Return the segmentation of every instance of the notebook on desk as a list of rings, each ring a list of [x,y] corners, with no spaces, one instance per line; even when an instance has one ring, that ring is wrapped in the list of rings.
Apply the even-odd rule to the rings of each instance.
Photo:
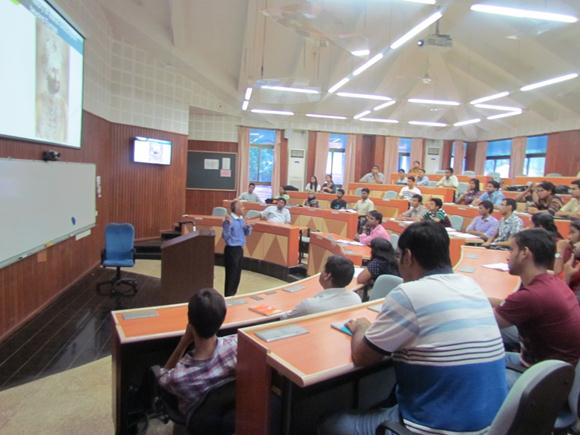
[[[331,325],[332,328],[337,330],[347,335],[352,336],[352,331],[346,326],[346,322],[333,322]]]
[[[255,334],[261,339],[267,342],[270,342],[301,335],[307,334],[309,331],[301,326],[293,325],[282,327],[259,332]]]
[[[264,304],[265,305],[260,305],[248,308],[250,309],[250,310],[262,315],[267,316],[271,316],[273,315],[282,313],[283,311],[273,306]]]

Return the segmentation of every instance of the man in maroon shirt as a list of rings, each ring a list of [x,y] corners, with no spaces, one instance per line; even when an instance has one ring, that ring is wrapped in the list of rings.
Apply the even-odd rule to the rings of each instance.
[[[516,234],[511,239],[511,253],[508,261],[510,274],[520,276],[522,283],[518,291],[509,296],[495,307],[495,317],[501,329],[516,325],[519,331],[521,350],[521,354],[507,353],[506,358],[510,366],[516,365],[521,371],[538,362],[548,359],[555,359],[565,361],[575,365],[580,358],[580,306],[573,292],[561,279],[546,272],[553,264],[555,253],[555,242],[544,229],[529,229]],[[516,371],[508,370],[508,386],[512,385],[520,374]]]

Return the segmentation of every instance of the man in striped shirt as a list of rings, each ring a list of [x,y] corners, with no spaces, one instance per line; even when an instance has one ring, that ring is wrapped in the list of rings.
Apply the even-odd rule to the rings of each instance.
[[[399,238],[400,272],[405,282],[389,293],[376,320],[372,324],[365,318],[352,320],[346,325],[353,333],[351,348],[353,362],[359,366],[369,366],[381,361],[387,354],[392,356],[398,386],[396,394],[398,404],[392,408],[374,410],[366,413],[336,415],[329,418],[321,428],[324,434],[374,434],[377,426],[385,420],[400,421],[413,432],[428,434],[482,434],[486,432],[507,395],[503,342],[490,305],[484,292],[471,278],[453,273],[449,255],[449,237],[443,227],[432,222],[421,222],[410,225]]]

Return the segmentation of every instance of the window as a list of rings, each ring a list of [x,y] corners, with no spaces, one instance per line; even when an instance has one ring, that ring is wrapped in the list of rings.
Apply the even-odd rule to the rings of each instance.
[[[464,155],[461,173],[464,173],[466,169],[466,163],[467,159],[466,152],[467,143],[463,141],[463,157]],[[454,168],[455,154],[455,142],[453,142],[451,148],[451,153],[450,158],[449,167]]]
[[[276,130],[250,129],[249,169],[249,181],[256,184],[255,193],[263,200],[267,199],[272,197],[272,188],[271,184],[272,180],[274,160],[274,145],[276,142]]]
[[[411,155],[411,150],[412,138],[399,138],[398,155],[398,169],[404,169],[406,173],[411,167],[411,161],[410,163]]]
[[[509,178],[512,140],[510,139],[504,139],[506,140],[489,141],[487,151],[487,156],[485,164],[485,175],[489,175],[496,172],[501,178]]]
[[[329,148],[326,169],[326,174],[332,174],[334,183],[342,185],[344,184],[345,163],[345,153],[347,141],[348,139],[346,134],[338,134],[332,133],[329,137]]]
[[[523,174],[527,176],[543,176],[545,171],[545,166],[547,147],[548,139],[548,135],[542,135],[540,136],[532,136],[527,138],[526,151],[523,170]]]

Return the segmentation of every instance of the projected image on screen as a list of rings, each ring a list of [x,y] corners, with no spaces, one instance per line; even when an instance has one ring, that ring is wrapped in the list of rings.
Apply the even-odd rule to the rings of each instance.
[[[0,94],[3,98],[0,102],[0,135],[8,136],[80,148],[81,142],[84,37],[75,29],[44,0],[22,0],[18,2],[0,1],[0,56],[2,63],[0,70]]]

